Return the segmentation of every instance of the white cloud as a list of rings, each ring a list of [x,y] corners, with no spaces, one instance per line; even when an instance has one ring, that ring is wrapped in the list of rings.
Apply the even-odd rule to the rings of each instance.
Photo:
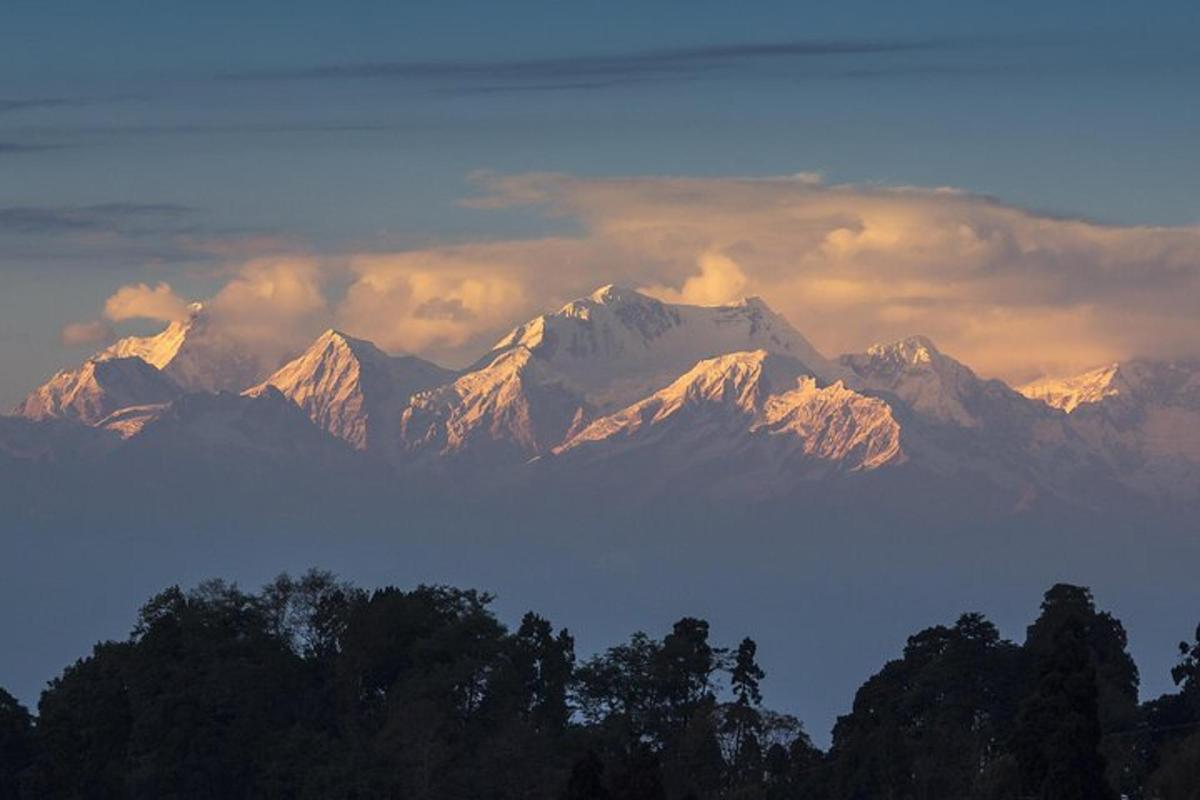
[[[168,322],[185,319],[187,315],[187,301],[175,294],[170,285],[163,281],[152,287],[145,283],[132,284],[121,287],[106,300],[104,313],[107,318],[116,322],[134,319],[146,319]]]
[[[719,305],[733,302],[744,296],[747,283],[747,278],[737,263],[732,259],[720,253],[708,252],[701,255],[698,260],[699,274],[688,277],[679,290],[667,286],[655,285],[643,287],[641,291],[668,302],[701,305]]]
[[[60,340],[63,345],[70,346],[105,344],[111,341],[115,336],[113,328],[108,322],[101,320],[69,323],[60,330]]]
[[[769,179],[669,178],[582,178],[550,174],[480,176],[485,195],[467,201],[477,208],[531,207],[579,223],[578,235],[468,243],[318,260],[293,257],[249,261],[209,303],[234,329],[281,352],[295,349],[329,323],[393,351],[416,352],[450,363],[468,364],[512,326],[612,281],[645,288],[666,300],[716,304],[759,294],[829,355],[860,349],[874,342],[921,333],[983,373],[1021,381],[1042,372],[1065,372],[1136,354],[1164,356],[1200,355],[1200,227],[1115,226],[1044,215],[957,190],[824,184],[813,174]],[[166,284],[126,286],[105,304],[108,318],[175,318],[184,306]]]

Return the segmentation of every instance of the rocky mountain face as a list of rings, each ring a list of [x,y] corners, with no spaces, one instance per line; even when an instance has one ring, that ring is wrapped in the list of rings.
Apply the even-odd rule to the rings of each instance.
[[[158,369],[186,391],[240,391],[263,377],[268,367],[236,339],[223,332],[219,323],[213,320],[209,311],[200,302],[189,305],[187,319],[170,323],[166,329],[154,336],[124,338],[101,351],[94,358],[101,360],[112,358],[137,357]]]
[[[14,415],[33,420],[58,419],[72,419],[88,424],[96,424],[115,411],[132,406],[167,402],[182,394],[182,389],[164,373],[139,357],[92,358],[76,369],[59,371],[45,384],[32,392],[14,411]]]
[[[68,450],[84,464],[101,457],[126,469],[172,469],[192,461],[239,474],[306,471],[315,481],[368,471],[381,480],[436,487],[449,496],[473,496],[497,490],[535,500],[539,494],[589,486],[607,502],[700,495],[749,502],[804,502],[869,483],[880,496],[902,504],[916,486],[927,497],[985,494],[1013,512],[1050,501],[1092,506],[1134,495],[1161,504],[1200,501],[1200,367],[1137,360],[1057,381],[1045,380],[1016,389],[981,377],[922,337],[912,337],[829,360],[758,298],[716,308],[669,304],[632,290],[608,286],[515,328],[469,369],[454,372],[413,356],[390,356],[368,342],[331,329],[269,376],[200,307],[156,336],[125,339],[34,391],[0,427],[0,455],[10,463],[50,460]]]
[[[1061,379],[1045,379],[1020,387],[1021,393],[1069,413],[1071,428],[1111,469],[1140,491],[1162,498],[1187,499],[1195,496],[1200,486],[1200,361],[1171,362],[1136,359]]]
[[[622,407],[668,385],[701,360],[732,352],[760,349],[792,356],[828,378],[839,372],[806,339],[756,297],[734,305],[710,307],[668,304],[629,289],[608,285],[552,314],[542,315],[518,327],[500,340],[479,364],[490,364],[498,354],[516,348],[526,348],[534,357],[579,388],[603,411]]]
[[[400,420],[414,393],[450,382],[456,373],[414,356],[392,357],[368,342],[330,329],[316,339],[304,353],[272,374],[258,388],[272,386],[303,410],[315,425],[358,449],[384,452],[394,450],[400,440]]]
[[[851,391],[840,381],[828,384],[797,358],[757,350],[705,359],[667,387],[623,409],[592,421],[552,451],[568,475],[581,468],[619,479],[626,491],[687,485],[693,490],[754,497],[771,496],[800,481],[880,468],[905,461],[899,428],[886,402]]]

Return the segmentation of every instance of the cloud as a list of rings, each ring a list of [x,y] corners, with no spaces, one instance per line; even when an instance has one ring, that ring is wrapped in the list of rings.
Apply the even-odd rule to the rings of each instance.
[[[117,322],[134,319],[146,319],[168,322],[186,319],[188,315],[188,302],[176,294],[169,284],[162,282],[151,288],[147,283],[132,284],[121,287],[105,301],[104,314],[110,320]]]
[[[239,80],[390,80],[442,84],[447,92],[477,93],[580,90],[587,91],[653,80],[676,79],[724,73],[738,68],[763,63],[809,61],[834,57],[873,57],[944,50],[958,43],[941,39],[818,39],[652,49],[619,53],[542,58],[479,60],[383,61],[235,73],[224,77]]]
[[[234,275],[205,306],[214,321],[224,333],[243,342],[266,364],[275,365],[301,350],[323,329],[329,327],[331,317],[324,287],[329,275],[318,260],[303,256],[289,255],[254,259],[241,265]]]
[[[59,97],[27,97],[25,98],[0,98],[0,113],[67,107],[82,105],[82,101]]]
[[[735,261],[720,253],[709,252],[701,255],[698,260],[699,274],[687,278],[679,290],[666,286],[655,286],[643,287],[642,291],[667,302],[700,305],[718,305],[730,303],[744,296],[747,278]]]
[[[0,233],[35,234],[53,235],[91,231],[108,231],[115,232],[135,230],[149,221],[165,221],[172,222],[195,211],[191,207],[170,203],[140,203],[114,202],[81,206],[14,206],[0,207]]]
[[[477,175],[483,193],[466,202],[480,209],[522,207],[577,223],[578,235],[461,243],[392,252],[348,253],[334,257],[251,260],[238,270],[210,304],[247,336],[268,340],[277,351],[298,347],[329,323],[395,352],[416,352],[456,366],[470,363],[513,326],[612,281],[638,287],[669,301],[714,304],[758,294],[829,355],[862,349],[876,342],[922,333],[982,373],[1019,381],[1044,373],[1063,373],[1130,356],[1200,356],[1200,227],[1119,226],[1044,214],[950,188],[828,184],[812,173],[772,178],[583,178],[561,174]]]
[[[573,275],[577,294],[608,280],[622,280],[674,301],[722,302],[736,294],[761,295],[829,354],[860,349],[874,342],[923,332],[983,373],[1021,380],[1043,372],[1064,372],[1138,354],[1167,357],[1200,355],[1196,309],[1200,307],[1200,227],[1120,226],[1044,214],[954,189],[827,184],[813,174],[757,179],[715,178],[583,178],[555,174],[477,175],[486,192],[468,203],[479,208],[535,207],[550,216],[576,218],[586,231],[573,243],[575,268],[529,252],[526,270],[556,273],[555,289],[561,291]],[[589,265],[605,262],[607,274],[595,275]]]
[[[9,154],[14,154],[35,153],[63,149],[64,145],[36,144],[6,141],[0,141],[0,155]]]
[[[383,348],[399,352],[422,352],[461,359],[469,349],[484,350],[491,342],[485,341],[521,315],[537,309],[535,276],[528,271],[540,257],[564,250],[548,239],[529,243],[503,243],[457,246],[400,253],[357,256],[350,261],[352,280],[335,312],[339,327],[377,342]]]
[[[66,346],[105,344],[111,341],[116,337],[111,324],[103,320],[69,323],[63,327],[60,333],[60,342]]]

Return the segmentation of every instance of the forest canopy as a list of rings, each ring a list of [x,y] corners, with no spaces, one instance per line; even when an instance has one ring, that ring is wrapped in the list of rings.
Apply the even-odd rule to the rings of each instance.
[[[577,656],[572,633],[531,611],[511,630],[491,611],[489,594],[443,586],[361,589],[318,570],[296,578],[283,575],[256,593],[216,579],[188,591],[172,586],[144,604],[127,640],[103,642],[49,683],[34,714],[0,689],[0,798],[543,798],[547,800],[642,800],[816,798],[826,800],[996,798],[1195,800],[1200,794],[1200,629],[1180,649],[1175,692],[1139,705],[1137,669],[1128,652],[1121,622],[1097,608],[1087,588],[1062,584],[1050,588],[1022,643],[1006,641],[990,621],[973,612],[911,635],[902,653],[866,680],[836,725],[828,752],[814,747],[797,716],[763,707],[764,672],[754,640],[714,643],[705,620],[685,616],[657,637],[641,632],[587,659]]]

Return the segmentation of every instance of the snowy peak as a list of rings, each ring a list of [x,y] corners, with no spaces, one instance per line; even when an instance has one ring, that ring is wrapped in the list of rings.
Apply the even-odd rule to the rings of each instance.
[[[823,377],[833,377],[839,372],[784,320],[757,298],[725,306],[697,306],[666,303],[631,289],[609,284],[584,298],[572,301],[553,314],[542,315],[520,326],[501,339],[480,365],[488,363],[499,353],[515,347],[526,347],[535,358],[548,364],[587,394],[590,400],[601,408],[619,408],[666,386],[699,361],[727,353],[761,349],[797,358]]]
[[[770,353],[763,349],[729,354],[702,361],[669,386],[654,395],[654,399],[661,405],[659,414],[666,414],[688,405],[699,403],[723,404],[750,413],[758,413],[768,396],[793,388],[800,377],[813,374],[811,370],[795,359]]]
[[[160,369],[186,391],[239,391],[261,379],[267,371],[259,358],[243,343],[223,333],[206,308],[200,302],[189,305],[188,319],[171,322],[160,334],[144,337],[125,337],[94,356],[99,359],[129,357],[137,357]]]
[[[317,338],[304,353],[278,370],[252,392],[271,385],[301,408],[317,426],[361,450],[378,448],[386,450],[396,446],[401,413],[413,394],[452,380],[455,373],[415,357],[392,357],[369,342],[330,329]]]
[[[1090,370],[1077,375],[1064,378],[1042,378],[1018,387],[1019,392],[1030,399],[1039,400],[1054,408],[1058,408],[1069,413],[1081,405],[1097,403],[1106,398],[1120,393],[1120,389],[1115,385],[1120,364],[1114,363],[1109,365]]]
[[[238,395],[226,392],[186,394],[166,404],[123,409],[102,422],[100,426],[120,434],[134,453],[148,451],[189,460],[216,460],[216,464],[234,468],[253,463],[273,463],[288,469],[298,458],[318,468],[336,466],[348,450],[339,442],[313,426],[300,410],[273,387],[263,387],[257,391]]]
[[[76,369],[60,371],[45,384],[34,391],[13,411],[17,415],[36,420],[58,418],[73,419],[90,425],[95,424],[115,411],[128,406],[169,402],[181,393],[179,387],[161,371],[137,356],[101,359],[91,359]]]
[[[401,433],[404,445],[413,458],[433,454],[471,461],[482,466],[520,462],[546,452],[590,416],[590,405],[574,387],[525,347],[518,347],[499,354],[483,368],[466,373],[452,383],[415,395],[401,419]]]
[[[601,418],[590,424],[557,450],[562,453],[585,443],[617,437],[627,438],[643,430],[667,424],[687,427],[693,425],[700,417],[732,419],[739,417],[752,418],[760,413],[769,396],[793,388],[802,376],[811,375],[811,370],[795,359],[758,350],[733,353],[701,361],[668,386],[620,411]]]
[[[813,378],[803,378],[793,390],[767,400],[760,429],[774,436],[784,436],[799,443],[805,456],[829,464],[837,464],[841,471],[868,471],[903,462],[908,459],[902,448],[901,427],[894,417],[891,407],[883,400],[865,396],[848,388],[840,381],[822,389]]]
[[[553,452],[565,464],[596,468],[611,481],[627,480],[634,487],[690,485],[698,491],[725,491],[736,484],[738,493],[755,495],[793,490],[798,483],[838,472],[871,470],[905,461],[899,427],[886,401],[858,394],[839,381],[825,386],[804,363],[788,356],[760,350],[733,353],[702,361],[669,386],[620,411],[593,421]]]
[[[943,374],[970,372],[965,366],[940,352],[931,340],[923,336],[912,336],[892,342],[872,345],[864,353],[843,355],[840,360],[858,375],[876,377],[933,372]]]
[[[1021,400],[1017,394],[999,381],[984,381],[966,366],[939,351],[932,341],[923,336],[914,336],[889,343],[873,345],[863,353],[843,355],[839,360],[852,374],[852,383],[863,389],[893,394],[919,414],[935,421],[949,423],[962,427],[977,427],[987,422],[982,406]]]
[[[1041,379],[1019,389],[1024,395],[1068,412],[1067,420],[1075,434],[1111,466],[1126,484],[1150,495],[1161,497],[1195,497],[1200,483],[1200,363],[1137,359],[1101,367],[1064,379]]]
[[[524,347],[545,360],[587,359],[610,359],[630,354],[635,356],[648,347],[650,343],[681,323],[679,315],[662,302],[627,288],[608,285],[593,292],[590,296],[572,301],[553,314],[539,316],[513,330],[493,347],[493,353],[514,347]]]
[[[1158,361],[1146,359],[1135,359],[1127,362],[1110,364],[1064,378],[1042,378],[1017,388],[1024,395],[1070,413],[1080,408],[1102,404],[1128,409],[1141,404],[1149,404],[1200,409],[1200,363]]]

